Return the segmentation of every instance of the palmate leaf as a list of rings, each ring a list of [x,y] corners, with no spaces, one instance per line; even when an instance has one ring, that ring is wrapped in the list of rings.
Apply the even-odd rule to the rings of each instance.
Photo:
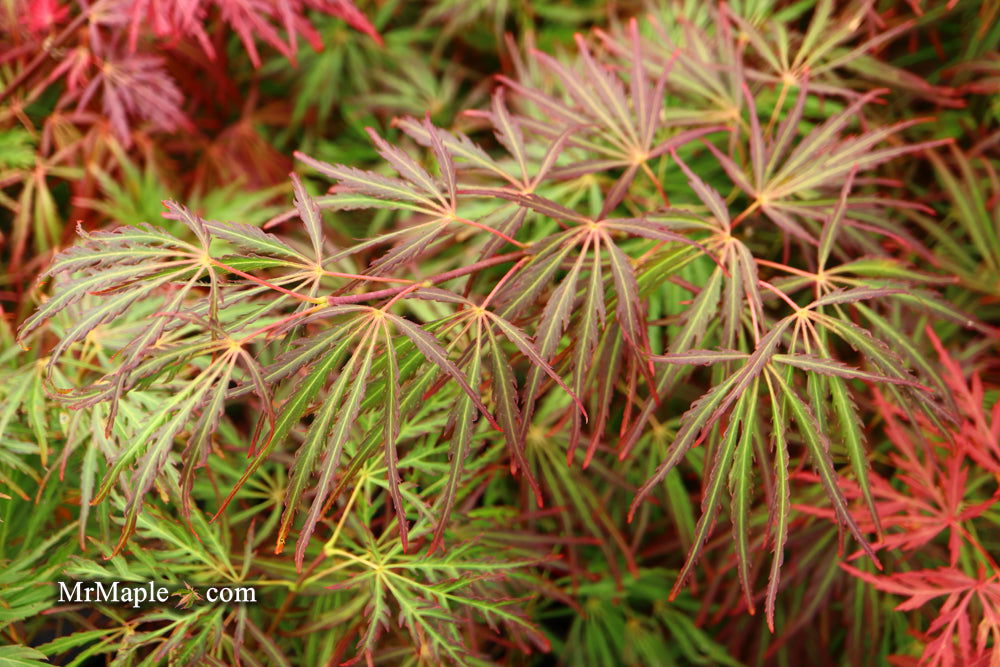
[[[0,661],[11,667],[36,667],[48,665],[50,664],[45,654],[36,649],[30,647],[17,645],[0,646]]]
[[[44,274],[43,278],[87,269],[91,275],[69,284],[56,295],[48,300],[21,325],[17,335],[22,340],[57,312],[81,300],[86,294],[115,288],[147,276],[179,276],[191,268],[194,261],[183,258],[184,254],[197,252],[196,248],[150,226],[145,225],[137,227],[126,227],[110,232],[84,232],[80,226],[78,232],[85,242],[60,253]]]
[[[629,61],[630,69],[638,62],[654,81],[664,69],[670,72],[666,80],[666,90],[679,98],[679,104],[672,104],[663,110],[663,118],[669,125],[692,126],[730,122],[742,104],[739,86],[740,72],[745,66],[731,21],[731,13],[725,9],[711,7],[701,16],[703,25],[699,25],[678,8],[665,6],[662,11],[649,16],[650,35],[640,41],[636,49],[633,25],[629,24],[625,31],[597,32],[603,46],[617,56]],[[703,29],[708,25],[714,26],[714,30]]]
[[[383,412],[378,431],[367,434],[366,441],[375,436],[382,438],[384,455],[389,469],[389,489],[399,521],[401,541],[405,548],[408,541],[405,516],[396,467],[396,441],[403,412],[400,392],[400,367],[390,324],[406,337],[430,364],[458,383],[472,406],[482,412],[493,425],[497,423],[460,371],[434,337],[412,322],[383,310],[360,306],[331,306],[327,311],[354,314],[352,320],[341,325],[348,332],[319,337],[311,342],[301,344],[277,364],[286,370],[309,362],[303,358],[317,358],[282,407],[265,443],[226,499],[219,513],[297,423],[335,372],[336,376],[307,432],[305,442],[298,450],[285,500],[285,509],[279,530],[276,552],[281,554],[304,493],[315,470],[319,475],[311,505],[297,542],[295,557],[298,567],[302,566],[306,549],[334,489],[335,478],[345,446],[352,435],[352,428],[363,408]],[[365,401],[368,385],[375,384],[371,369],[379,363],[387,377],[376,385],[378,392]]]
[[[359,325],[355,350],[340,370],[328,396],[310,427],[304,443],[297,451],[284,501],[285,509],[279,530],[275,552],[279,553],[283,550],[292,521],[298,510],[299,501],[316,467],[320,465],[317,492],[299,537],[296,550],[296,565],[301,568],[307,544],[317,524],[345,445],[358,414],[367,386],[376,339],[373,322],[368,321]],[[319,464],[321,451],[326,453],[323,462]]]
[[[471,346],[467,346],[463,361],[475,369],[480,362],[468,360],[472,354],[485,354],[492,376],[492,397],[496,407],[496,426],[503,432],[511,458],[511,471],[515,473],[519,471],[523,472],[539,507],[543,504],[542,492],[527,463],[524,451],[526,432],[519,402],[515,378],[506,353],[501,344],[502,337],[510,342],[531,364],[533,369],[546,375],[572,398],[576,409],[585,416],[585,410],[575,393],[571,390],[543,357],[526,334],[503,317],[467,300],[458,298],[470,307],[454,316],[450,326],[462,326],[463,331],[469,331],[472,339]],[[460,474],[460,469],[453,466],[452,475]],[[458,437],[469,437],[459,431]]]
[[[203,23],[205,16],[217,12],[230,30],[238,36],[254,67],[262,66],[257,42],[265,43],[291,59],[295,58],[300,35],[304,37],[318,50],[322,44],[315,28],[307,18],[307,10],[312,9],[342,19],[350,26],[381,44],[382,39],[368,18],[349,0],[340,0],[328,3],[317,3],[306,0],[294,0],[275,6],[241,0],[179,0],[173,3],[161,0],[147,0],[126,5],[115,19],[128,26],[127,31],[130,51],[135,51],[141,28],[147,24],[151,24],[157,37],[174,39],[193,38],[209,58],[214,59],[217,54],[208,33],[209,26]],[[286,34],[286,38],[281,35],[282,29]]]
[[[763,337],[752,355],[748,356],[746,362],[741,368],[696,401],[682,419],[682,426],[669,451],[667,459],[658,467],[656,473],[639,490],[630,508],[629,519],[633,517],[637,506],[681,459],[695,443],[702,432],[716,422],[743,393],[746,389],[761,373],[776,352],[784,332],[792,323],[789,317]]]
[[[954,567],[944,567],[937,569],[924,569],[881,576],[874,575],[842,563],[841,567],[855,577],[869,583],[881,591],[908,598],[895,607],[901,611],[909,611],[926,606],[937,598],[946,597],[928,630],[921,661],[929,665],[988,664],[1000,658],[1000,586],[997,573],[979,572],[977,576],[971,576]]]
[[[717,266],[684,314],[683,326],[670,344],[671,355],[683,355],[700,342],[716,315],[721,316],[723,327],[722,344],[727,348],[747,346],[747,337],[758,340],[765,317],[756,262],[749,248],[732,234],[732,222],[722,197],[695,174],[677,155],[672,156],[687,177],[689,185],[711,214],[708,218],[678,209],[664,209],[648,215],[646,219],[673,233],[700,231],[709,232],[710,236],[700,241],[696,247],[708,250]],[[672,255],[667,254],[665,265],[650,264],[637,277],[641,295],[648,293],[658,281],[668,278],[671,274],[666,268],[678,271],[692,260],[690,254],[678,255],[676,266]],[[650,400],[641,409],[637,420],[623,432],[619,456],[624,459],[638,440],[658,401]],[[651,384],[655,398],[667,394],[685,371],[682,365],[671,362]]]
[[[871,494],[880,523],[886,528],[873,548],[878,550],[914,552],[933,542],[940,535],[947,534],[948,565],[956,567],[966,550],[982,553],[984,549],[972,526],[973,520],[986,514],[1000,499],[995,491],[986,501],[976,497],[976,477],[998,467],[992,459],[997,448],[996,432],[1000,423],[994,416],[1000,413],[995,405],[991,415],[976,379],[968,380],[964,371],[947,352],[935,334],[928,332],[945,373],[948,391],[952,394],[959,409],[957,423],[947,431],[939,431],[922,415],[910,415],[910,429],[903,420],[904,411],[890,402],[880,393],[875,394],[875,404],[893,448],[887,460],[899,476],[898,484],[879,474],[873,474]],[[845,494],[853,500],[863,495],[862,490],[845,479]],[[855,507],[856,520],[863,526],[872,519]],[[827,516],[824,508],[803,508],[816,516]]]
[[[173,78],[167,73],[165,60],[159,56],[128,51],[123,44],[110,42],[100,51],[101,65],[83,89],[74,91],[73,86],[63,102],[76,102],[78,112],[85,108],[95,96],[101,100],[101,108],[117,138],[127,147],[132,143],[131,128],[135,121],[146,121],[156,129],[168,132],[192,127],[182,108],[184,98]]]
[[[783,395],[789,409],[789,413],[793,416],[819,475],[821,481],[840,521],[847,527],[879,568],[878,560],[847,509],[846,502],[842,491],[836,483],[836,478],[832,463],[829,457],[829,444],[825,435],[820,429],[810,408],[794,391],[785,379],[778,372],[772,372],[775,385]]]
[[[224,398],[237,361],[241,356],[238,348],[230,347],[181,390],[163,402],[159,410],[144,421],[141,431],[132,434],[127,445],[121,448],[91,502],[95,505],[107,498],[123,473],[135,463],[134,469],[126,485],[125,520],[120,538],[112,553],[116,554],[122,549],[133,532],[144,503],[144,498],[168,463],[173,450],[175,437],[188,425],[197,410],[203,411],[187,449],[188,458],[185,468],[185,515],[189,512],[187,493],[190,487],[190,475],[197,462],[206,459],[207,453],[203,449],[224,408]]]
[[[880,540],[872,545],[873,549],[890,553],[896,550],[914,552],[932,543],[940,536],[946,536],[949,566],[957,566],[966,547],[981,553],[983,548],[973,533],[965,527],[989,511],[998,501],[997,493],[983,502],[976,502],[969,492],[971,471],[975,475],[968,453],[962,443],[945,443],[936,456],[923,455],[914,442],[911,434],[899,421],[894,409],[878,396],[879,408],[887,419],[887,430],[897,451],[891,453],[889,459],[892,465],[901,472],[904,489],[897,489],[885,477],[875,474],[871,480],[871,494],[880,524],[886,528]],[[863,528],[876,528],[869,514],[858,505],[855,510],[856,519]],[[843,484],[847,498],[852,501],[863,497],[861,489],[845,479]],[[826,518],[831,514],[823,508],[804,507],[801,511]],[[964,428],[958,436],[964,440],[971,429]]]
[[[868,478],[868,464],[856,408],[844,380],[860,380],[907,388],[924,402],[929,401],[928,390],[913,380],[898,362],[889,360],[880,349],[872,349],[869,358],[882,372],[874,373],[853,368],[827,356],[778,351],[782,345],[796,346],[796,336],[786,342],[785,334],[795,323],[796,335],[805,315],[839,336],[847,325],[819,312],[826,304],[873,297],[871,291],[859,290],[833,293],[812,303],[809,308],[775,323],[761,339],[752,353],[703,350],[688,350],[651,358],[674,366],[697,364],[742,364],[698,400],[681,419],[681,426],[664,460],[635,496],[629,514],[630,521],[639,503],[657,487],[693,445],[708,436],[711,427],[729,412],[729,419],[720,443],[715,445],[715,462],[707,478],[701,517],[695,533],[695,542],[674,588],[674,596],[688,575],[714,520],[725,479],[729,478],[738,568],[748,610],[754,607],[749,573],[748,516],[753,441],[760,430],[757,417],[745,412],[758,398],[761,377],[765,380],[771,404],[773,445],[778,485],[771,519],[779,525],[775,537],[775,558],[766,600],[768,623],[772,625],[782,545],[787,538],[788,509],[787,416],[792,418],[834,510],[834,515],[874,560],[875,555],[849,509],[830,457],[828,440],[814,410],[800,397],[793,380],[794,370],[805,371],[810,387],[821,381],[831,397],[832,412],[840,427],[857,481],[874,521],[875,530],[880,528]],[[868,352],[876,343],[863,343],[859,349]]]
[[[288,279],[262,280],[214,259],[209,253],[213,236],[258,252],[289,258],[273,267],[290,270],[289,279],[310,282],[312,278],[299,278],[298,267],[323,261],[321,256],[310,262],[276,238],[249,227],[204,222],[178,207],[171,214],[189,224],[202,247],[180,243],[150,227],[96,235],[96,242],[63,253],[52,272],[89,271],[86,279],[54,297],[55,310],[42,308],[22,331],[26,336],[54,311],[70,306],[95,289],[110,285],[110,294],[101,295],[105,303],[73,326],[57,353],[140,298],[183,280],[181,288],[173,291],[163,311],[126,347],[125,364],[111,376],[77,392],[75,400],[90,404],[119,396],[129,388],[128,375],[134,371],[145,383],[167,371],[174,372],[205,354],[216,355],[208,366],[201,368],[147,420],[115,457],[92,503],[104,501],[126,471],[133,468],[128,489],[125,524],[115,553],[124,546],[142,510],[144,496],[163,474],[171,475],[174,439],[191,424],[181,484],[185,516],[190,516],[188,498],[196,469],[206,463],[210,440],[228,399],[253,392],[263,403],[267,420],[262,446],[251,446],[252,461],[224,503],[223,508],[279,443],[284,440],[322,391],[334,397],[318,412],[303,447],[299,449],[279,531],[279,552],[290,530],[302,496],[320,459],[318,488],[295,552],[299,565],[332,487],[342,452],[362,407],[382,413],[384,450],[390,468],[391,490],[405,544],[406,528],[395,462],[395,440],[401,421],[399,386],[401,375],[390,333],[390,324],[409,341],[425,362],[459,384],[472,406],[498,429],[499,425],[436,338],[404,318],[361,305],[319,305],[299,310],[235,340],[230,333],[247,329],[237,320],[228,323],[229,333],[204,315],[217,318],[221,291],[234,289],[220,281],[215,271],[233,271],[256,282],[249,287],[237,286],[228,307],[249,295],[275,290],[302,299],[296,292],[279,286]],[[288,322],[305,323],[322,319],[341,320],[331,332],[305,340],[262,369],[244,345],[259,334],[282,330]],[[298,372],[304,365],[310,368],[277,415],[271,414],[269,385]],[[494,323],[523,354],[543,364],[526,336],[500,319]],[[376,366],[389,375],[377,384],[378,396],[389,403],[365,402],[365,389]],[[207,275],[210,299],[184,311],[202,275]],[[318,240],[318,218],[300,191],[303,220]],[[129,256],[119,249],[135,248],[134,263],[103,271],[103,263]],[[507,431],[520,430],[520,418],[508,410]],[[347,411],[335,419],[333,412],[343,397]],[[203,339],[183,340],[201,327]],[[410,356],[407,360],[407,374],[415,370]],[[237,363],[244,367],[240,376],[233,376]],[[328,379],[339,371],[332,386],[327,390]],[[175,265],[160,260],[179,256]],[[109,430],[116,419],[113,410],[108,422]],[[376,338],[383,343],[376,355]],[[318,242],[313,252],[322,253]]]
[[[148,549],[137,549],[128,558],[118,555],[103,563],[77,556],[62,566],[58,576],[80,580],[134,582],[155,581],[177,590],[165,605],[130,615],[119,606],[102,604],[92,605],[91,612],[100,622],[101,630],[67,633],[39,647],[55,663],[69,659],[82,660],[102,654],[106,659],[160,661],[175,657],[190,663],[218,664],[237,657],[244,663],[255,664],[260,655],[265,655],[270,664],[288,665],[288,660],[272,640],[258,636],[262,631],[251,629],[261,618],[247,615],[245,610],[228,614],[204,604],[192,605],[198,590],[207,585],[234,585],[249,582],[249,575],[257,560],[252,549],[254,530],[252,524],[247,535],[230,534],[228,527],[210,525],[199,511],[192,512],[189,526],[177,520],[172,512],[152,508],[139,517],[136,540]],[[99,550],[110,550],[110,546],[95,534],[93,540]]]
[[[889,85],[910,91],[946,106],[958,104],[951,89],[933,85],[905,70],[880,60],[875,68],[868,66],[871,54],[916,26],[913,20],[902,21],[872,36],[866,35],[862,28],[862,17],[871,10],[871,3],[865,3],[844,7],[839,16],[834,13],[840,8],[830,0],[819,0],[814,9],[808,26],[800,35],[796,30],[790,31],[783,21],[768,21],[756,24],[741,17],[739,12],[727,12],[730,19],[737,25],[753,51],[762,59],[763,63],[751,62],[745,71],[748,78],[773,84],[781,84],[784,93],[808,74],[816,93],[826,96],[858,97],[858,93],[844,77],[843,70],[868,74],[881,85]]]
[[[773,131],[766,134],[760,123],[753,96],[745,82],[742,86],[749,110],[750,126],[747,138],[750,155],[749,165],[742,166],[711,143],[706,143],[734,184],[754,200],[741,218],[758,209],[785,233],[808,243],[817,244],[816,234],[798,221],[797,207],[809,202],[821,188],[844,183],[844,179],[853,173],[867,171],[884,162],[905,154],[943,144],[945,140],[883,148],[876,147],[908,127],[920,123],[922,119],[904,121],[893,126],[871,129],[853,137],[843,138],[843,134],[863,107],[877,98],[882,91],[872,91],[851,103],[843,113],[835,115],[803,136],[792,146],[798,133],[809,88],[808,82],[804,80],[799,84],[799,95],[790,112]]]
[[[358,648],[362,655],[373,650],[383,631],[390,628],[390,609],[398,610],[397,615],[425,657],[443,664],[476,664],[484,658],[476,647],[468,643],[462,631],[462,623],[477,618],[494,634],[501,634],[527,650],[531,644],[546,650],[547,640],[519,609],[520,600],[511,596],[507,583],[538,561],[512,553],[487,556],[478,539],[463,539],[445,553],[418,556],[404,553],[399,543],[389,544],[384,537],[377,539],[365,534],[366,552],[362,558],[341,547],[328,549],[329,554],[349,560],[345,580],[329,587],[334,590],[363,590],[368,598],[365,622]],[[413,537],[424,537],[430,525],[424,522],[414,527]]]
[[[499,79],[520,97],[536,106],[543,118],[558,120],[559,124],[528,117],[518,119],[524,126],[541,135],[556,140],[559,126],[579,128],[568,140],[569,145],[586,149],[595,158],[556,168],[553,172],[554,178],[569,178],[623,167],[624,171],[608,189],[600,218],[606,217],[620,204],[640,170],[645,174],[664,199],[666,195],[659,180],[648,165],[650,161],[702,136],[725,128],[719,126],[685,129],[665,138],[662,131],[672,125],[660,120],[666,83],[671,70],[672,60],[658,72],[653,81],[648,80],[641,56],[638,30],[634,19],[630,24],[630,46],[635,55],[629,73],[627,90],[631,95],[631,105],[627,96],[625,83],[612,75],[596,60],[581,35],[575,36],[583,72],[576,72],[545,53],[537,52],[533,54],[547,69],[554,73],[568,99],[563,100],[504,76]],[[513,132],[504,132],[513,147],[518,144]]]
[[[359,243],[333,256],[330,262],[388,243],[394,244],[392,248],[374,261],[369,270],[373,275],[383,274],[422,256],[451,224],[459,224],[491,234],[497,240],[520,245],[513,237],[482,222],[464,218],[458,213],[459,195],[457,188],[457,174],[453,159],[444,142],[445,137],[425,118],[421,135],[431,147],[442,178],[440,183],[409,155],[388,143],[372,130],[368,132],[380,154],[405,180],[395,179],[345,166],[327,164],[297,153],[299,159],[339,182],[333,194],[316,200],[319,207],[336,209],[373,208],[387,208],[415,212],[420,216],[412,226]]]
[[[490,113],[485,114],[493,127],[495,137],[506,148],[513,160],[501,161],[490,156],[483,148],[461,133],[452,133],[408,117],[396,121],[400,128],[422,145],[432,147],[438,142],[456,163],[456,177],[460,180],[467,180],[470,186],[480,187],[483,174],[504,180],[504,189],[511,189],[523,195],[531,195],[549,178],[558,161],[562,156],[569,140],[580,128],[573,126],[565,129],[553,139],[539,159],[528,154],[518,119],[511,115],[506,106],[504,88],[500,87],[494,93]],[[522,203],[515,202],[515,206],[506,205],[490,214],[492,228],[510,238],[522,228],[530,209]],[[501,247],[505,241],[504,237],[496,236],[483,247],[483,255],[487,256]]]
[[[648,333],[638,282],[632,260],[621,248],[616,238],[623,234],[634,237],[664,242],[677,242],[704,250],[703,246],[654,219],[623,218],[591,219],[538,195],[526,195],[508,190],[469,189],[463,192],[482,196],[491,195],[514,201],[541,214],[575,224],[541,242],[524,265],[497,294],[501,315],[512,316],[543,291],[554,278],[563,262],[572,261],[570,270],[553,292],[550,303],[544,308],[535,336],[546,362],[554,357],[564,333],[572,323],[572,373],[570,386],[574,395],[582,396],[601,330],[605,328],[607,311],[613,303],[617,321],[631,354],[638,359],[637,365],[647,376]],[[527,379],[524,402],[529,417],[542,380],[541,367],[536,365]],[[581,436],[584,413],[575,409],[567,460],[572,461]],[[610,299],[606,294],[603,258],[607,254],[612,287]],[[579,301],[582,305],[571,324],[569,315]],[[597,443],[594,438],[585,461],[589,462]]]

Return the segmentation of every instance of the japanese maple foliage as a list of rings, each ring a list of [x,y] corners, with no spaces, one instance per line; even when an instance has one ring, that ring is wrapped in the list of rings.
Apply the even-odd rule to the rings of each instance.
[[[888,462],[896,469],[891,479],[873,475],[873,495],[884,534],[872,547],[914,555],[896,560],[901,571],[873,574],[844,563],[843,569],[889,594],[909,598],[895,608],[900,611],[920,611],[929,621],[913,629],[925,644],[920,663],[932,665],[964,665],[993,664],[1000,660],[1000,566],[995,562],[992,539],[983,544],[976,521],[1000,502],[1000,473],[995,456],[1000,445],[1000,400],[988,409],[979,372],[967,373],[946,349],[931,329],[926,333],[938,356],[943,377],[957,408],[958,422],[941,427],[918,418],[912,425],[900,409],[878,395],[877,402],[892,449]],[[984,494],[988,499],[977,502]]]
[[[929,621],[914,628],[914,632],[925,644],[920,663],[938,665],[991,664],[1000,658],[997,647],[1000,630],[1000,571],[992,554],[992,541],[981,542],[982,519],[1000,500],[1000,487],[995,455],[1000,444],[1000,400],[988,408],[980,372],[966,372],[930,328],[925,332],[937,355],[943,378],[956,409],[956,421],[941,424],[905,412],[877,391],[874,398],[890,448],[887,460],[891,474],[872,474],[871,485],[878,526],[864,506],[858,504],[854,512],[861,529],[876,536],[871,548],[894,556],[883,573],[873,573],[842,562],[842,569],[885,592],[909,598],[895,608],[901,611],[921,610]],[[861,493],[856,484],[844,478],[841,482],[848,497],[860,501]],[[799,511],[832,519],[833,513],[813,506],[799,506]],[[800,479],[810,479],[814,476],[802,473]]]
[[[266,44],[286,58],[294,60],[302,37],[316,50],[325,47],[307,15],[314,12],[338,17],[379,44],[382,39],[367,18],[348,0],[169,0],[16,0],[0,5],[0,49],[4,50],[1,101],[7,103],[0,118],[0,131],[22,134],[38,146],[35,169],[4,173],[3,189],[21,186],[19,197],[0,201],[14,216],[12,239],[5,254],[14,283],[18,285],[24,263],[61,242],[59,210],[50,191],[67,181],[80,196],[96,187],[93,166],[115,153],[115,144],[130,149],[138,142],[148,145],[152,138],[196,132],[191,117],[203,113],[189,88],[192,78],[176,79],[177,70],[210,67],[196,76],[225,75],[217,64],[225,55],[227,33],[235,34],[254,68],[263,64],[258,44]],[[111,160],[105,169],[123,168],[121,160]],[[194,153],[212,151],[203,141]]]
[[[323,2],[317,0],[111,1],[4,5],[22,23],[11,35],[3,205],[12,211],[12,274],[38,276],[0,332],[0,632],[16,646],[0,659],[81,661],[94,654],[119,664],[879,664],[1000,665],[1000,381],[997,352],[1000,335],[1000,109],[990,95],[1000,32],[994,3],[837,2],[627,3],[467,3]],[[175,589],[176,604],[137,610],[54,604],[49,583],[57,578],[159,580]],[[257,604],[231,607],[207,602],[198,591],[219,585],[257,588]],[[94,212],[65,233],[61,211]],[[497,49],[481,72],[472,41]],[[163,184],[168,173],[189,185],[181,198]]]

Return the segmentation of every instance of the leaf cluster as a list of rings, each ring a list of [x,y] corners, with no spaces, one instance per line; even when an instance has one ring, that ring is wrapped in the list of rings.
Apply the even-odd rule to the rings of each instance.
[[[910,107],[957,113],[989,87],[961,68],[921,79],[898,53],[904,35],[919,34],[948,9],[905,17],[867,2],[844,6],[816,3],[665,4],[648,17],[619,20],[548,51],[510,40],[509,67],[456,124],[419,91],[457,106],[455,81],[384,73],[411,113],[360,83],[361,99],[394,118],[390,127],[364,127],[364,150],[305,140],[282,212],[249,210],[241,223],[167,200],[164,225],[135,224],[88,232],[53,257],[36,288],[38,306],[19,326],[0,413],[0,483],[22,503],[37,486],[59,503],[51,475],[76,474],[75,540],[53,567],[90,578],[158,578],[186,585],[259,582],[288,588],[286,602],[270,592],[262,613],[194,605],[194,592],[173,608],[128,619],[107,609],[97,627],[41,648],[52,655],[78,649],[130,659],[229,661],[265,654],[276,663],[382,659],[417,664],[496,662],[556,646],[570,663],[677,661],[728,665],[737,656],[813,656],[794,645],[815,618],[853,604],[859,626],[880,607],[874,591],[908,595],[903,611],[949,595],[926,631],[925,661],[969,661],[996,654],[995,564],[982,530],[994,523],[997,409],[945,346],[969,344],[968,363],[995,348],[995,140],[984,139],[968,150]],[[159,180],[120,153],[118,161],[143,196],[86,201],[112,217],[144,216]],[[313,60],[305,85],[382,57],[354,44]],[[443,4],[424,19],[456,34],[476,9]],[[333,117],[331,96],[303,95],[290,118]],[[299,23],[287,23],[288,43],[274,43],[267,20],[248,31],[292,53]],[[902,565],[910,552],[929,557],[919,571],[875,573]],[[917,203],[908,182],[921,173],[937,180]],[[35,600],[19,587],[10,605],[26,620]],[[853,656],[873,648],[857,627],[846,638]],[[13,170],[32,140],[11,135]],[[139,555],[144,544],[158,544],[170,565]],[[35,558],[19,554],[23,569],[44,580]],[[686,590],[691,582],[708,584],[700,602]],[[109,193],[121,188],[110,175],[96,172]],[[380,33],[391,8],[372,18]],[[766,628],[747,619],[761,607]],[[40,460],[44,478],[23,460]]]

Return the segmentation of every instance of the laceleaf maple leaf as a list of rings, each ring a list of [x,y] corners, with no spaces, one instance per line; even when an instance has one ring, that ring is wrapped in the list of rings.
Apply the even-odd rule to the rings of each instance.
[[[981,570],[975,578],[954,567],[918,570],[882,576],[874,575],[845,564],[840,564],[843,569],[881,591],[909,598],[896,606],[896,611],[912,611],[923,607],[937,598],[947,596],[934,619],[922,635],[926,644],[919,663],[931,667],[951,667],[955,665],[1000,665],[1000,573],[995,572],[988,574]]]
[[[163,59],[154,55],[130,53],[120,47],[111,47],[97,60],[98,70],[76,99],[78,110],[86,107],[94,97],[99,95],[103,112],[107,117],[113,132],[127,145],[131,143],[130,130],[135,120],[146,121],[159,130],[172,131],[185,127],[190,123],[181,108],[184,98],[174,81],[166,71]]]
[[[349,0],[132,0],[124,5],[122,11],[128,15],[130,48],[134,51],[141,31],[150,29],[159,38],[195,38],[210,59],[217,55],[204,26],[206,17],[216,14],[237,34],[255,67],[262,65],[256,42],[264,42],[289,58],[294,58],[300,34],[318,51],[323,47],[319,34],[304,14],[310,8],[344,20],[351,27],[370,36],[381,45],[381,37],[362,12]]]
[[[929,327],[926,332],[938,354],[941,376],[957,409],[956,414],[960,419],[946,434],[921,415],[913,426],[921,431],[920,438],[904,422],[904,411],[889,402],[875,389],[874,403],[884,422],[885,433],[895,448],[888,457],[894,473],[890,479],[875,473],[871,475],[871,493],[877,515],[885,532],[872,548],[914,551],[928,544],[943,532],[948,531],[949,564],[957,565],[963,543],[967,542],[980,551],[984,549],[963,524],[983,514],[1000,500],[1000,488],[986,501],[969,504],[965,497],[975,492],[976,485],[969,483],[970,474],[975,472],[977,466],[993,471],[1000,470],[1000,417],[1000,400],[994,405],[991,414],[984,406],[983,386],[977,374],[968,379],[958,363],[947,351]],[[858,504],[851,513],[864,532],[879,532],[866,508]],[[842,479],[841,485],[850,500],[860,500],[864,494],[855,482]],[[799,511],[833,520],[833,510],[800,505]],[[816,481],[813,473],[801,473],[798,478]]]
[[[33,33],[43,33],[66,18],[69,10],[56,0],[33,0],[25,2],[22,8],[22,16],[28,29]]]
[[[132,0],[127,7],[129,22],[129,48],[134,51],[137,45],[139,36],[147,31],[159,38],[176,39],[185,36],[195,37],[204,50],[211,55],[215,54],[202,24],[205,14],[202,0]]]
[[[971,488],[968,484],[972,464],[962,434],[966,429],[964,422],[952,441],[933,442],[930,448],[918,445],[911,430],[903,426],[899,409],[891,405],[876,390],[875,403],[885,422],[886,433],[896,449],[888,455],[893,474],[891,479],[874,472],[870,474],[871,495],[883,532],[881,539],[871,544],[873,550],[894,549],[914,551],[928,544],[944,532],[948,532],[949,563],[953,566],[957,564],[963,544],[967,541],[979,549],[983,549],[963,524],[983,514],[1000,499],[1000,490],[984,502],[968,504],[966,498]],[[871,514],[863,503],[853,505],[852,514],[863,532],[870,533],[878,532]],[[849,501],[861,501],[863,493],[856,482],[841,478],[840,485]],[[797,506],[798,511],[834,520],[834,510],[810,506]],[[816,483],[815,473],[800,473],[796,478]]]
[[[973,372],[967,377],[959,363],[949,354],[933,331],[928,326],[927,331],[930,340],[938,354],[942,378],[946,385],[962,419],[955,434],[956,442],[969,457],[979,465],[995,473],[1000,473],[1000,400],[996,400],[991,408],[986,408],[983,382],[978,373]]]

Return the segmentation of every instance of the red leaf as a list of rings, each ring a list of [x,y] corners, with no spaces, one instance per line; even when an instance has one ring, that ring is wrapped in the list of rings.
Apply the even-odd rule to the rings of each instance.
[[[65,19],[68,13],[68,8],[59,4],[56,0],[31,0],[25,3],[23,19],[28,29],[34,33],[41,33],[49,30],[56,24]]]

